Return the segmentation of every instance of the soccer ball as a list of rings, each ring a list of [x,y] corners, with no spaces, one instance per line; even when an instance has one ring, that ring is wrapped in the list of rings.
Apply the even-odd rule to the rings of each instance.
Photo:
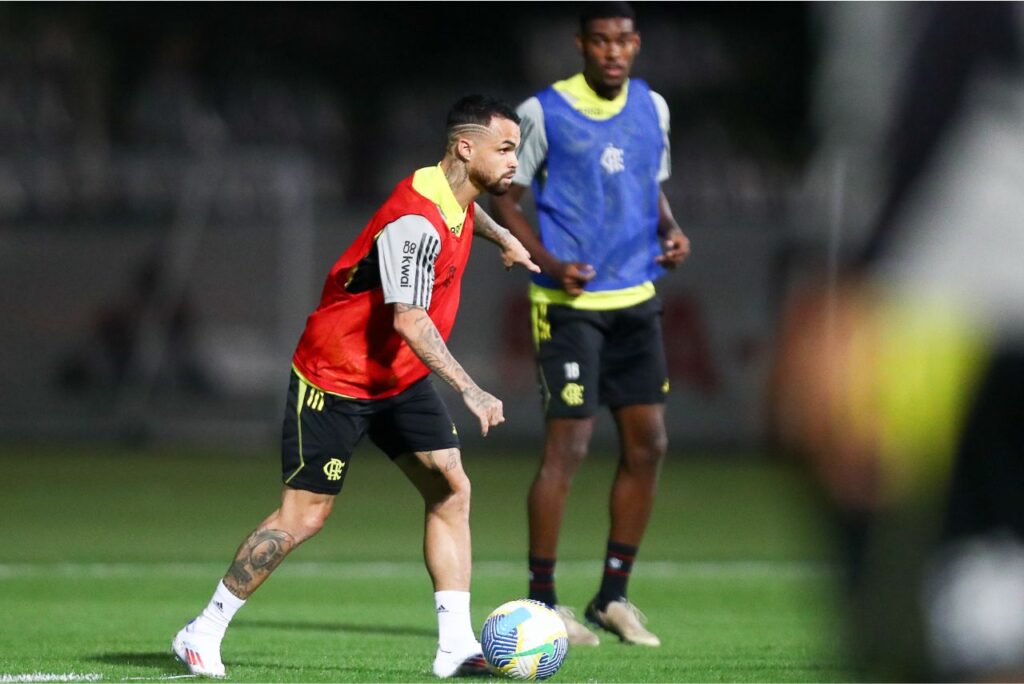
[[[482,629],[481,641],[485,660],[493,671],[515,679],[532,680],[543,680],[555,674],[563,663],[568,651],[568,639],[565,625],[556,612],[541,602],[525,599],[509,601],[495,609],[487,618]]]

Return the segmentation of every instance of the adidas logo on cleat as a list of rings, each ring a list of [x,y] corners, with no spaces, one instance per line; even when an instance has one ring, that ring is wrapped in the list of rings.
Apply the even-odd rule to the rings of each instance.
[[[191,674],[209,677],[220,678],[225,677],[225,669],[220,657],[220,639],[207,634],[197,632],[195,628],[195,619],[178,632],[171,644],[172,651],[175,655],[188,669]]]
[[[197,666],[201,668],[205,667],[203,663],[202,659],[199,653],[186,647],[185,651],[189,665]]]

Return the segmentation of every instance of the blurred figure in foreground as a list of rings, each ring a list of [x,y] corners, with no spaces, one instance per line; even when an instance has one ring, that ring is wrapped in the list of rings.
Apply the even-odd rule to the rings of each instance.
[[[1024,75],[1020,54],[1024,7],[1015,4],[938,4],[924,6],[920,32],[904,76],[901,101],[891,127],[888,191],[864,251],[835,288],[810,288],[792,298],[784,319],[774,385],[775,424],[780,437],[805,455],[841,525],[853,644],[870,679],[1024,679]]]

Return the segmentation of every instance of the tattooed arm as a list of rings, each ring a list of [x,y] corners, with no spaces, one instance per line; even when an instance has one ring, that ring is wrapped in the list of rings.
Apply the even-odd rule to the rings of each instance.
[[[394,306],[394,327],[426,366],[460,393],[467,407],[480,421],[482,434],[486,436],[490,427],[504,422],[502,402],[479,387],[451,354],[435,325],[423,308],[397,302]]]
[[[474,235],[482,237],[499,246],[502,250],[501,256],[506,269],[510,269],[514,265],[518,263],[528,270],[540,273],[540,268],[532,261],[529,253],[518,239],[508,230],[500,225],[485,212],[480,205],[476,203],[474,223]]]

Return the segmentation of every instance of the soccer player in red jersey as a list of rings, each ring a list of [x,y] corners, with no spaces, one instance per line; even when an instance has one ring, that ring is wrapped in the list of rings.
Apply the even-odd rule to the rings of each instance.
[[[448,115],[446,154],[437,166],[420,169],[401,182],[329,272],[318,308],[310,315],[294,356],[282,437],[282,503],[241,545],[207,607],[175,636],[172,649],[193,674],[221,677],[226,673],[219,654],[221,642],[232,616],[294,548],[320,531],[344,482],[355,445],[366,435],[393,460],[423,496],[426,504],[425,561],[434,586],[439,636],[433,671],[439,678],[486,670],[470,619],[471,541],[469,523],[470,483],[462,467],[458,435],[445,406],[428,378],[433,371],[460,393],[467,408],[479,419],[482,434],[504,421],[502,402],[478,386],[445,346],[458,309],[461,281],[474,235],[498,244],[505,267],[520,264],[535,273],[538,269],[519,241],[491,219],[473,202],[480,193],[506,193],[517,168],[518,116],[507,104],[482,96],[469,96],[456,103]]]

